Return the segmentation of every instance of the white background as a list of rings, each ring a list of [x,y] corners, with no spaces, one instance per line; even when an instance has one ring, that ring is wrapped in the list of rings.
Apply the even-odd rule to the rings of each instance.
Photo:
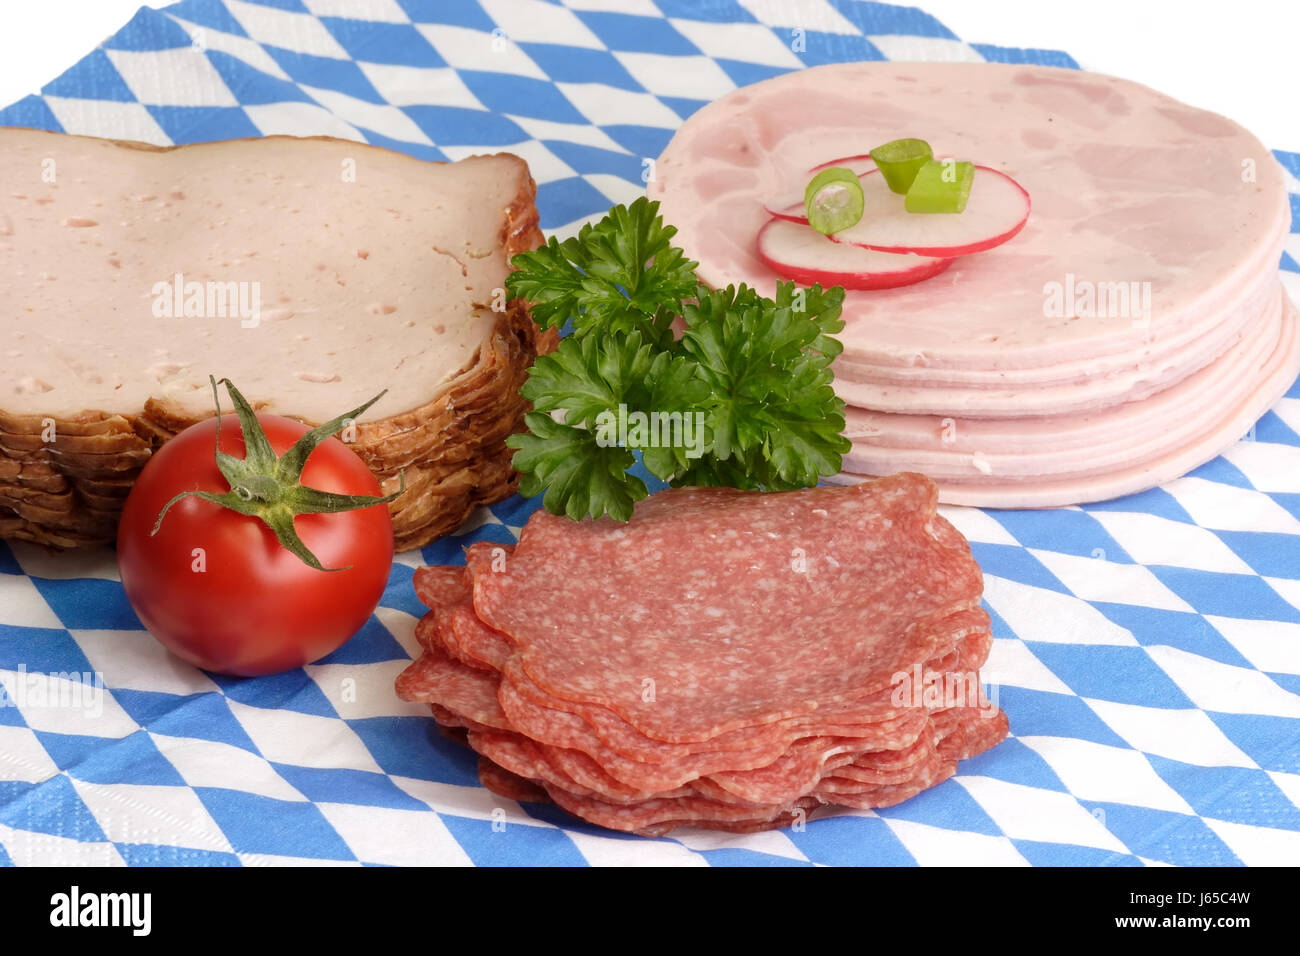
[[[942,21],[965,41],[1066,50],[1085,68],[1138,80],[1194,105],[1220,112],[1247,126],[1270,147],[1300,150],[1300,0],[1025,0],[920,0],[919,5]],[[0,106],[38,90],[130,19],[140,0],[0,0]],[[146,4],[163,7],[163,0]]]

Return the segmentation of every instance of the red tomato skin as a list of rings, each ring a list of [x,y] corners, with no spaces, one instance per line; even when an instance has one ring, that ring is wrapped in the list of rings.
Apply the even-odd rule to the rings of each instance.
[[[326,568],[350,566],[347,570],[317,571],[284,548],[263,522],[193,496],[171,506],[156,536],[150,534],[164,505],[177,494],[191,489],[225,493],[230,487],[216,466],[214,455],[215,417],[190,427],[157,450],[143,468],[125,503],[117,538],[119,572],[127,598],[146,629],[178,657],[205,670],[236,676],[260,676],[297,668],[330,654],[363,627],[384,593],[394,553],[391,519],[386,504],[335,514],[303,514],[294,521],[298,535]],[[381,496],[380,485],[359,457],[337,438],[329,438],[312,452],[303,471],[302,484],[326,491]],[[308,428],[297,421],[261,413],[258,418],[277,456],[283,454]],[[240,459],[246,452],[236,416],[227,414],[221,421],[220,449]],[[196,570],[200,548],[204,570]]]

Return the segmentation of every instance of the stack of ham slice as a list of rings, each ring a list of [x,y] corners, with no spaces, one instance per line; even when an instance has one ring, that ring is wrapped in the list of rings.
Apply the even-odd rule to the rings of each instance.
[[[626,525],[607,519],[575,521],[537,511],[513,549],[482,542],[467,550],[467,567],[427,567],[416,573],[416,592],[431,609],[416,628],[424,654],[397,679],[400,697],[429,704],[435,718],[479,752],[482,783],[511,799],[552,801],[580,818],[613,829],[655,836],[681,825],[743,831],[790,825],[824,803],[863,808],[893,805],[953,775],[957,761],[987,749],[1007,735],[1006,718],[980,691],[978,671],[991,647],[990,621],[980,604],[982,576],[963,537],[936,512],[937,488],[920,474],[901,474],[855,486],[768,494],[715,488],[673,489],[649,497]]]
[[[1106,499],[1142,490],[1180,476],[1223,451],[1284,394],[1300,370],[1296,314],[1277,278],[1290,215],[1283,170],[1259,141],[1235,123],[1124,80],[1046,67],[959,63],[856,63],[796,71],[737,91],[695,112],[660,157],[649,190],[703,280],[715,286],[744,282],[769,295],[779,277],[759,257],[757,234],[770,219],[763,202],[802,188],[812,167],[903,137],[924,137],[939,156],[951,155],[1009,173],[1033,198],[1025,229],[1003,246],[956,259],[943,273],[907,287],[847,293],[834,389],[849,405],[843,481],[904,470],[922,471],[938,482],[943,502],[995,507],[1046,507]]]

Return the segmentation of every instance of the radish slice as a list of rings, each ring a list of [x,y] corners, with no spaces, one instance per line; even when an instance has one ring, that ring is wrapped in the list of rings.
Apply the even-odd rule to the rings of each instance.
[[[759,230],[757,241],[757,255],[767,266],[783,277],[804,284],[819,283],[825,287],[839,285],[848,290],[876,290],[908,285],[934,276],[948,268],[952,259],[885,253],[836,242],[818,233],[807,225],[774,218]]]
[[[771,200],[765,201],[763,205],[766,212],[776,218],[788,219],[792,221],[807,223],[806,211],[804,207],[805,186],[797,193],[788,193]],[[863,154],[843,158],[819,164],[808,171],[809,180],[824,170],[835,167],[847,168],[860,178],[867,173],[877,169],[869,154]],[[797,211],[792,208],[798,206]]]
[[[966,208],[961,214],[908,213],[904,207],[905,197],[892,192],[877,169],[860,175],[866,210],[857,224],[830,236],[833,241],[883,252],[951,258],[991,249],[1013,238],[1025,226],[1031,207],[1029,194],[1013,179],[997,170],[976,165],[974,181]],[[801,203],[793,203],[769,212],[775,217],[797,223],[807,223],[806,214]]]
[[[814,174],[824,169],[834,167],[843,167],[851,169],[860,176],[876,168],[870,154],[859,154],[825,162],[811,168],[808,173]]]
[[[796,223],[808,226],[806,208],[802,202],[791,202],[787,196],[777,201],[765,201],[762,208],[774,219]],[[866,197],[866,192],[864,188],[864,201]]]

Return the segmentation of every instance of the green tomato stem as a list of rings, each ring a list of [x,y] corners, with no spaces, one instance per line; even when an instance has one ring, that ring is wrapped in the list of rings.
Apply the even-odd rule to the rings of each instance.
[[[179,500],[193,496],[247,516],[259,518],[275,535],[280,544],[312,568],[323,571],[347,570],[351,565],[340,568],[325,568],[296,533],[293,519],[300,514],[338,513],[389,503],[405,491],[404,471],[399,473],[399,490],[387,496],[352,495],[329,492],[303,485],[301,474],[312,451],[375,403],[386,391],[382,391],[363,405],[307,432],[283,456],[277,457],[250,405],[228,379],[222,379],[233,402],[243,435],[246,453],[243,460],[220,451],[221,409],[216,379],[210,376],[217,413],[215,458],[220,471],[230,485],[230,491],[223,493],[194,490],[179,493],[164,505],[150,534],[157,534],[168,511]]]

